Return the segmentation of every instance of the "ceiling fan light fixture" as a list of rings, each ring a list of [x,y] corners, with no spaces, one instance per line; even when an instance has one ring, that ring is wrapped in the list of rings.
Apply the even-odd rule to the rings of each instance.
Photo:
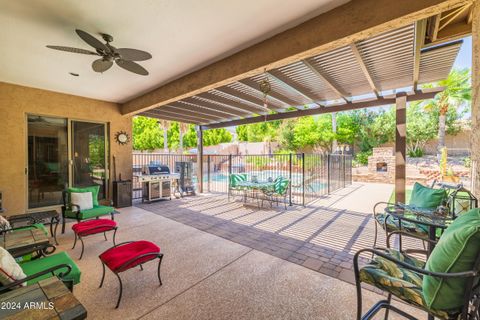
[[[82,49],[63,46],[57,46],[47,45],[48,48],[67,52],[91,55],[95,55],[101,58],[92,61],[92,69],[96,72],[102,73],[110,69],[114,61],[119,67],[136,74],[145,76],[149,74],[147,70],[133,61],[144,61],[152,58],[152,54],[141,50],[129,48],[116,48],[109,43],[113,41],[113,36],[101,32],[100,35],[105,42],[105,44],[90,34],[80,29],[75,29],[75,31],[79,37],[89,45],[95,49],[95,52],[93,51]],[[73,76],[78,76],[78,74],[69,73]]]

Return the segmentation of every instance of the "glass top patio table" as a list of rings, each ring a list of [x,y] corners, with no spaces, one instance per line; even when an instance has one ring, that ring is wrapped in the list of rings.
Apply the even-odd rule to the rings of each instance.
[[[256,189],[264,191],[273,191],[274,189],[275,184],[274,182],[262,181],[257,182],[247,181],[242,181],[237,183],[237,186],[242,188],[251,189]]]
[[[453,220],[451,217],[439,214],[434,210],[429,210],[407,205],[400,203],[394,204],[396,205],[385,207],[385,213],[399,220],[401,225],[401,221],[405,221],[417,224],[422,225],[428,228],[428,237],[430,241],[428,241],[428,253],[429,255],[435,246],[436,240],[436,230],[438,229],[442,230],[447,228]]]

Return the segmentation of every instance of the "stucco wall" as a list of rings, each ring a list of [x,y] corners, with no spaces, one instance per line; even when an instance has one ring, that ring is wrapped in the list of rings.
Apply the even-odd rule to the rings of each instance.
[[[132,146],[130,141],[127,145],[119,145],[114,140],[114,134],[121,130],[126,131],[131,138],[131,118],[120,114],[118,105],[114,103],[96,100],[48,91],[26,87],[0,82],[0,190],[3,194],[3,205],[7,215],[25,213],[27,208],[26,199],[26,180],[25,176],[26,158],[26,114],[34,114],[69,118],[79,120],[108,122],[110,126],[110,138],[109,142],[110,152],[109,167],[112,171],[112,155],[116,157],[117,174],[121,172],[123,179],[131,178],[132,164]]]

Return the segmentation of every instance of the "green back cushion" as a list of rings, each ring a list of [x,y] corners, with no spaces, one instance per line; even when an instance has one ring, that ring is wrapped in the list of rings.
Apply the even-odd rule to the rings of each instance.
[[[285,179],[281,177],[277,180],[274,183],[274,187],[275,193],[282,195],[285,193],[288,187],[289,181],[288,179]]]
[[[238,182],[246,181],[247,179],[247,174],[243,173],[239,174],[231,174],[230,177],[230,188],[231,186],[233,188],[237,186]]]
[[[98,195],[100,186],[96,185],[97,186],[83,187],[72,187],[68,189],[69,194],[70,193],[74,192],[79,193],[88,192],[92,192],[93,204],[93,206],[97,206],[99,205],[98,200]]]
[[[447,197],[446,191],[443,189],[433,189],[422,185],[418,183],[415,183],[412,192],[409,204],[410,205],[422,208],[434,209],[441,205],[443,200]]]
[[[458,217],[445,231],[426,263],[426,269],[430,271],[439,272],[446,272],[450,273],[468,271],[473,269],[476,259],[480,252],[480,213],[479,209],[473,209],[467,213]],[[428,306],[433,309],[442,310],[457,309],[463,305],[465,286],[467,278],[456,278],[447,280],[429,276],[425,276],[422,286],[425,300]]]

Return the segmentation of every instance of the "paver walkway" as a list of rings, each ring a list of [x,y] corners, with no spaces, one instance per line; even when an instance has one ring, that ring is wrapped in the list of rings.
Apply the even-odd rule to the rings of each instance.
[[[260,209],[254,205],[245,205],[239,200],[229,202],[225,195],[203,195],[160,202],[137,204],[141,208],[201,230],[328,275],[348,282],[353,283],[353,256],[359,249],[373,246],[374,224],[371,210],[376,202],[388,200],[393,188],[390,184],[378,184],[356,183],[346,188],[324,197],[306,207],[292,206],[285,211],[282,206],[271,209],[267,203],[265,208]],[[379,243],[384,244],[386,239],[380,234]]]

